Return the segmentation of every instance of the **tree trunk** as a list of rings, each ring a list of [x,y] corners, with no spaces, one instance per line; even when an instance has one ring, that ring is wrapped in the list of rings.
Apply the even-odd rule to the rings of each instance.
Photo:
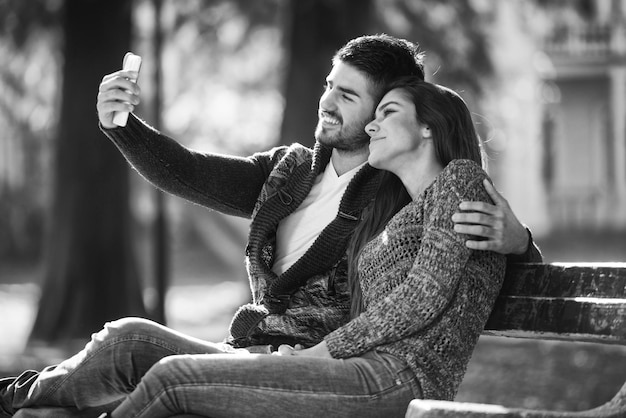
[[[39,310],[30,338],[31,343],[51,343],[59,345],[68,345],[78,339],[83,342],[105,322],[129,315],[146,316],[131,238],[133,229],[129,206],[129,184],[127,164],[111,142],[99,131],[95,105],[98,87],[103,75],[120,68],[123,54],[130,49],[131,33],[131,2],[124,0],[66,0],[64,30],[65,47],[59,135],[55,144],[54,192],[46,245],[45,266]]]
[[[286,103],[281,130],[281,143],[286,144],[297,142],[310,146],[314,144],[314,130],[317,123],[317,108],[325,78],[330,70],[332,57],[337,50],[350,39],[368,33],[372,26],[374,5],[372,0],[346,0],[339,2],[332,0],[298,0],[289,3],[289,29],[284,37],[291,43],[287,48],[289,56],[289,62],[285,90]]]

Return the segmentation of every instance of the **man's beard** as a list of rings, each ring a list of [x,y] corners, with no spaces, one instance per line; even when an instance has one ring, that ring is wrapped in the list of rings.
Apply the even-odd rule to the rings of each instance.
[[[365,124],[352,124],[339,130],[334,130],[330,133],[326,131],[319,121],[315,131],[315,139],[324,145],[326,145],[340,150],[349,152],[358,150],[369,145],[369,136],[364,130]]]

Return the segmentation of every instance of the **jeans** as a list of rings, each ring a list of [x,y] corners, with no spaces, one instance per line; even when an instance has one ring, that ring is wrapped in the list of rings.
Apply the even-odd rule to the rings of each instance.
[[[56,415],[71,417],[96,417],[102,412],[111,410],[114,418],[146,417],[155,418],[187,413],[211,417],[291,417],[320,416],[324,414],[329,417],[354,416],[403,416],[411,399],[422,396],[415,376],[401,360],[383,353],[369,352],[362,356],[343,360],[249,353],[246,349],[235,349],[226,344],[207,342],[187,336],[153,322],[136,318],[127,318],[106,324],[103,330],[96,334],[81,352],[58,365],[49,367],[37,374],[25,373],[14,382],[12,407],[23,408],[17,415],[24,417],[51,417]]]

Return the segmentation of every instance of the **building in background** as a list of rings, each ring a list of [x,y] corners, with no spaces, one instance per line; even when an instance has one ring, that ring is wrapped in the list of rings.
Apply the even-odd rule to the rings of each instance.
[[[546,65],[541,66],[542,92],[544,105],[541,120],[541,178],[545,190],[547,215],[552,229],[626,229],[626,0],[597,0],[593,1],[561,2],[553,9],[553,26],[545,36],[543,48]]]

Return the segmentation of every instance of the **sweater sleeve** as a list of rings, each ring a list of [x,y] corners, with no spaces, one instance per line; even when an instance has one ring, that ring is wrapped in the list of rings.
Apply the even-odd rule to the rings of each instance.
[[[110,129],[101,128],[102,132],[114,143],[133,168],[143,177],[153,185],[167,192],[208,208],[232,215],[250,217],[261,189],[280,153],[278,148],[270,152],[256,154],[250,157],[239,157],[210,153],[202,153],[187,148],[149,126],[131,113],[127,126]]]
[[[507,254],[507,265],[514,263],[542,263],[543,261],[542,253],[537,245],[534,241],[530,230],[527,226],[526,229],[529,240],[527,248],[525,252],[521,254]]]
[[[336,358],[346,358],[362,354],[380,345],[400,340],[425,328],[444,311],[453,297],[464,272],[472,251],[465,246],[465,237],[455,232],[451,218],[460,202],[465,199],[490,201],[488,196],[481,183],[484,175],[474,175],[471,179],[455,177],[453,172],[453,176],[446,176],[425,205],[424,222],[424,231],[419,250],[406,279],[393,289],[382,299],[367,307],[366,311],[342,327],[329,334],[325,339],[331,355]],[[384,276],[377,280],[385,280]]]

